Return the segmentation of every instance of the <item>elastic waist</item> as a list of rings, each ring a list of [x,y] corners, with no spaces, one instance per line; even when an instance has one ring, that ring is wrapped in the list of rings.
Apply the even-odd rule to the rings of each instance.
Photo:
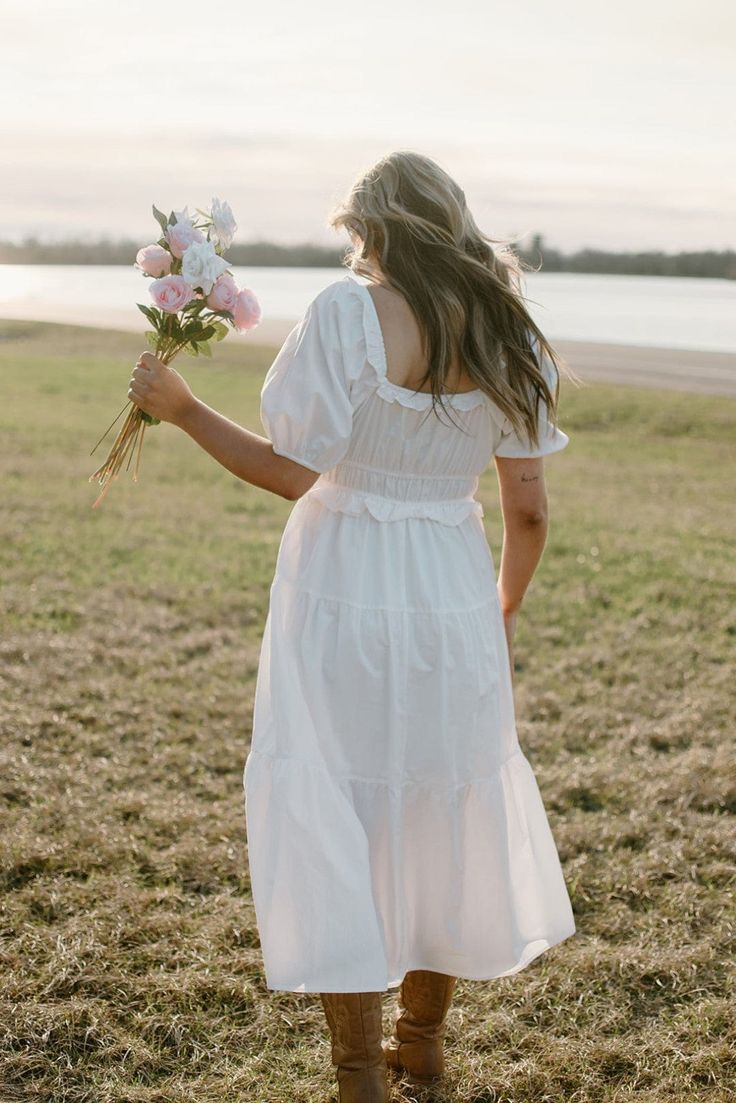
[[[479,476],[430,476],[401,472],[385,471],[350,461],[343,461],[330,471],[322,474],[313,486],[324,485],[396,502],[413,503],[427,502],[436,503],[454,503],[472,501],[479,484]]]

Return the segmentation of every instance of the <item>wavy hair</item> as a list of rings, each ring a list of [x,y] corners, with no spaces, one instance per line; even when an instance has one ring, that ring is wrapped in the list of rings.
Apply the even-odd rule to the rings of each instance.
[[[524,434],[535,448],[538,444],[538,403],[545,403],[551,423],[555,424],[559,387],[559,366],[567,367],[529,315],[520,286],[524,264],[506,240],[490,238],[478,229],[459,184],[432,159],[404,149],[386,155],[356,179],[345,198],[329,213],[328,224],[335,229],[346,228],[354,240],[342,262],[356,274],[383,282],[403,295],[417,320],[428,368],[421,385],[430,380],[433,411],[442,400],[443,387],[453,359],[458,359],[468,377],[489,396],[518,432]],[[547,357],[553,371],[554,387],[550,388],[542,370],[542,357]]]

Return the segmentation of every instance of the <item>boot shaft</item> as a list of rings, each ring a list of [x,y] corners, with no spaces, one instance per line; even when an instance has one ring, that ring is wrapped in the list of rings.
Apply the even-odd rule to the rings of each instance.
[[[457,978],[432,971],[415,970],[407,973],[398,991],[393,1034],[383,1045],[389,1067],[398,1072],[403,1071],[409,1074],[410,1082],[417,1084],[430,1084],[442,1077],[444,1073],[443,1041],[446,1029],[446,1018],[453,996]]]
[[[398,991],[397,1008],[397,1023],[408,1041],[414,1035],[428,1039],[443,1037],[446,1029],[446,1017],[452,1001],[457,978],[441,973],[424,970],[415,970],[407,973]]]
[[[382,1044],[382,993],[321,993],[320,996],[332,1040],[332,1062],[336,1066],[340,1103],[388,1103],[387,1063]]]

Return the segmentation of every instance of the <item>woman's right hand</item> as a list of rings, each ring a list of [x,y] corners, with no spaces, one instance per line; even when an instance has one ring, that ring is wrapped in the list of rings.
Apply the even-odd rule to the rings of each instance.
[[[142,352],[133,371],[127,397],[146,413],[163,421],[178,424],[184,414],[195,404],[196,400],[189,386],[182,376],[171,366],[165,364],[149,352]]]

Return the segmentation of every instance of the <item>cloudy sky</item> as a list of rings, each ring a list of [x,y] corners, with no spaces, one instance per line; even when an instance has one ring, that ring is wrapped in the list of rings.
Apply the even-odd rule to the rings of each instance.
[[[360,170],[391,149],[413,148],[437,160],[460,181],[481,227],[492,236],[518,238],[537,231],[563,250],[584,247],[690,249],[736,246],[736,142],[736,6],[729,0],[619,0],[613,5],[570,0],[503,3],[492,0],[457,0],[451,5],[416,0],[235,2],[155,4],[155,0],[4,0],[0,6],[0,145],[3,161],[0,200],[0,237],[18,239],[31,232],[44,237],[151,236],[150,207],[204,206],[214,193],[229,200],[239,221],[238,240],[335,242],[326,214]]]

